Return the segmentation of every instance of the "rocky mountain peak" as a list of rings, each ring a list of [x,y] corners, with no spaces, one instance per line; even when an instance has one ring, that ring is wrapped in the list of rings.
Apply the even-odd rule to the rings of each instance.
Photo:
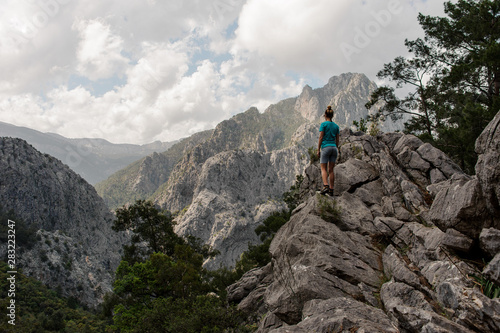
[[[364,106],[372,91],[376,90],[376,85],[367,78],[365,74],[351,73],[348,73],[330,78],[327,84],[321,88],[313,89],[306,85],[297,100],[295,106],[295,110],[300,113],[303,117],[311,121],[316,122],[320,119],[328,105],[332,106],[334,110],[334,121],[342,126],[351,126],[353,120],[358,121],[369,113]]]

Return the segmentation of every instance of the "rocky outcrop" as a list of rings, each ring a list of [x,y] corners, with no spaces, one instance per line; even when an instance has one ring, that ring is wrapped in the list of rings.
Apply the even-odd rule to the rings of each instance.
[[[0,200],[3,211],[11,211],[29,226],[37,230],[33,239],[27,240],[32,247],[28,249],[21,246],[16,249],[17,265],[26,274],[34,277],[51,287],[60,290],[64,296],[72,296],[91,308],[97,306],[106,292],[110,292],[114,273],[120,261],[120,252],[126,237],[111,230],[113,216],[92,186],[58,160],[48,155],[41,154],[25,141],[20,139],[0,138]],[[1,251],[5,255],[6,244],[2,244]]]
[[[257,311],[265,318],[260,321],[258,332],[428,332],[495,332],[500,330],[500,298],[490,299],[481,292],[480,282],[474,276],[498,282],[500,269],[498,250],[499,231],[491,211],[498,202],[486,203],[484,198],[491,198],[497,185],[492,177],[487,177],[489,186],[484,186],[485,181],[466,175],[443,153],[413,136],[396,133],[381,134],[375,137],[343,130],[341,134],[341,157],[335,169],[335,197],[316,195],[316,190],[321,184],[319,165],[313,164],[307,167],[301,189],[303,201],[294,211],[289,222],[278,231],[270,247],[272,262],[268,266],[248,272],[240,281],[228,288],[229,299],[239,304],[239,308],[250,313]],[[496,144],[494,134],[484,143],[490,147]],[[493,258],[485,268],[480,265],[481,258]],[[444,224],[445,216],[450,217],[449,224]],[[489,156],[488,161],[499,157]]]
[[[254,231],[257,226],[273,212],[285,208],[281,196],[294,180],[296,175],[301,173],[308,161],[303,155],[302,149],[294,147],[267,153],[262,153],[251,150],[237,150],[220,153],[206,160],[193,178],[192,184],[193,200],[186,208],[185,212],[177,220],[176,232],[183,235],[193,235],[202,239],[206,243],[221,251],[220,255],[206,263],[206,268],[217,268],[221,265],[228,267],[233,266],[239,257],[247,248],[249,243],[255,244],[260,242]]]
[[[455,229],[474,239],[478,239],[483,229],[491,228],[500,229],[500,172],[498,167],[500,159],[500,112],[489,124],[476,141],[476,151],[478,155],[478,161],[476,165],[476,176],[468,177],[461,175],[456,175],[447,182],[441,184],[433,189],[437,194],[428,216],[431,221],[444,231],[450,228]],[[488,249],[484,249],[485,253],[489,253]]]
[[[495,117],[484,130],[476,142],[476,151],[478,155],[478,161],[476,165],[476,173],[478,181],[481,185],[483,194],[486,200],[486,205],[490,213],[494,218],[493,223],[498,227],[500,223],[500,170],[498,166],[500,165],[500,112]]]
[[[306,87],[300,97],[285,100],[270,106],[263,114],[254,108],[219,123],[210,138],[190,150],[174,168],[168,179],[151,198],[159,205],[169,210],[184,212],[177,220],[177,231],[181,234],[192,234],[221,251],[221,255],[208,263],[206,267],[232,266],[249,244],[259,242],[254,230],[272,211],[284,207],[280,196],[293,185],[297,175],[301,174],[309,162],[308,148],[317,146],[319,120],[327,105],[334,103],[339,124],[350,126],[354,119],[358,120],[367,115],[364,105],[375,86],[365,75],[348,73],[330,79],[326,87],[315,89]]]

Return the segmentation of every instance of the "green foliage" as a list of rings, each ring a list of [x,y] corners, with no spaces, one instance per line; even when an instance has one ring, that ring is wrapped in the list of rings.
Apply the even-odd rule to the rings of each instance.
[[[173,257],[160,253],[152,254],[148,260],[130,265],[127,261],[122,261],[117,271],[114,286],[114,292],[115,298],[108,296],[107,308],[109,312],[109,304],[114,304],[114,312],[112,329],[122,332],[221,332],[229,328],[237,328],[243,330],[243,322],[245,317],[233,307],[225,303],[224,298],[210,292],[220,291],[220,287],[212,288],[218,284],[214,280],[215,275],[210,275],[202,268],[203,256],[197,253],[188,245],[177,245]]]
[[[488,123],[500,109],[499,91],[500,87],[500,38],[499,19],[500,7],[497,1],[460,0],[455,3],[449,1],[444,4],[446,17],[433,17],[420,14],[418,19],[425,33],[425,38],[412,41],[406,40],[405,44],[414,57],[398,57],[384,67],[377,75],[380,79],[387,79],[395,83],[395,87],[383,86],[375,90],[366,106],[370,108],[380,101],[385,102],[376,115],[379,117],[389,116],[395,119],[401,119],[404,115],[412,117],[405,123],[405,132],[415,134],[425,141],[433,144],[455,159],[466,172],[473,173],[477,157],[474,150],[475,140]],[[402,88],[409,91],[406,96],[400,98],[395,89]]]
[[[176,245],[185,243],[185,241],[174,232],[173,227],[174,223],[170,212],[161,213],[159,210],[151,201],[137,200],[135,204],[128,207],[120,208],[116,210],[116,220],[114,221],[113,230],[118,231],[130,230],[134,233],[131,239],[131,245],[124,247],[125,253],[125,260],[132,262],[140,261],[140,259],[152,253],[163,253],[169,255],[173,255]],[[143,250],[138,244],[147,244],[147,249]]]
[[[122,332],[221,332],[233,329],[239,332],[245,332],[244,315],[226,303],[225,299],[227,286],[236,280],[235,274],[224,268],[211,273],[203,268],[203,260],[219,254],[197,238],[189,236],[185,239],[178,236],[173,232],[173,221],[170,212],[161,212],[150,202],[138,200],[134,205],[117,210],[117,219],[114,225],[116,231],[129,230],[133,232],[131,245],[125,247],[123,259],[116,272],[113,293],[106,295],[103,307],[103,314],[113,319],[110,330]]]
[[[8,244],[8,220],[15,221],[16,243],[17,248],[31,249],[34,244],[37,240],[36,234],[36,230],[35,226],[31,225],[32,226],[27,225],[24,220],[20,218],[15,214],[13,210],[9,211],[4,211],[0,204],[0,243],[4,244]]]
[[[155,298],[162,297],[187,298],[205,291],[202,281],[202,265],[203,259],[200,254],[196,254],[188,245],[178,245],[176,248],[175,259],[167,255],[158,253],[150,255],[150,259],[143,262],[137,262],[132,265],[125,261],[121,262],[116,273],[116,279],[114,285],[114,293],[121,298],[125,307],[132,307],[138,303],[146,305],[152,302]]]
[[[377,136],[380,132],[380,130],[378,122],[378,118],[370,115],[365,118],[361,118],[359,122],[355,120],[353,121],[353,125],[355,126],[358,131],[363,131],[361,132],[367,133],[372,136]]]
[[[248,244],[248,250],[242,253],[240,257],[235,266],[236,280],[238,280],[243,274],[252,269],[265,266],[271,261],[271,256],[269,252],[269,247],[272,239],[267,239],[262,243],[258,245]]]
[[[300,187],[304,179],[304,175],[296,175],[296,180],[295,184],[291,186],[289,191],[288,191],[283,194],[283,200],[287,205],[290,212],[294,209],[296,208],[299,203],[300,199]]]
[[[317,148],[311,147],[309,147],[308,150],[308,154],[310,159],[310,163],[313,164],[320,160],[319,159]]]
[[[341,211],[339,206],[338,208],[336,201],[319,194],[317,194],[318,202],[318,210],[322,219],[328,222],[337,223],[341,221]]]
[[[63,298],[58,296],[56,292],[50,289],[34,278],[28,277],[18,270],[18,272],[15,276],[16,280],[15,300],[16,308],[16,326],[9,325],[5,319],[0,322],[0,332],[85,332],[84,328],[87,327],[87,332],[104,332],[107,324],[109,324],[105,319],[96,314],[82,308],[74,298]],[[0,261],[0,305],[3,309],[7,309],[7,303],[11,300],[8,296],[9,285],[8,274],[9,269],[6,263]]]
[[[488,297],[492,299],[494,298],[498,298],[500,295],[500,286],[497,285],[493,283],[493,282],[481,275],[477,275],[472,277],[475,279],[476,283],[480,288],[482,293]]]
[[[371,122],[368,130],[368,134],[371,136],[377,136],[380,132],[381,131],[379,127],[378,120],[375,120]]]
[[[353,125],[356,127],[357,131],[361,131],[365,133],[368,131],[367,124],[368,122],[366,118],[361,118],[359,122],[355,120],[353,121]]]
[[[279,212],[275,212],[265,219],[264,222],[255,229],[256,234],[260,236],[260,241],[264,241],[267,239],[273,238],[277,231],[289,220],[290,216],[290,212],[284,211]]]
[[[216,296],[212,295],[200,295],[193,298],[159,298],[154,300],[149,308],[137,307],[137,311],[125,314],[122,308],[118,308],[115,322],[114,329],[118,329],[122,332],[136,332],[193,333],[204,332],[208,333],[217,332],[225,332],[233,330],[237,332],[251,332],[244,324],[245,317],[233,306],[229,306],[222,300]]]

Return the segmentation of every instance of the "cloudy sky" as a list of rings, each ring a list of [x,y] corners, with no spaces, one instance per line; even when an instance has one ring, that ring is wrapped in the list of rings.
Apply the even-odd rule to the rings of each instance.
[[[0,11],[0,121],[70,137],[100,137],[115,143],[148,143],[156,140],[172,141],[215,126],[219,122],[256,105],[262,113],[268,105],[299,94],[305,84],[315,88],[324,86],[330,77],[348,72],[364,73],[377,84],[376,72],[397,56],[405,55],[404,38],[413,39],[423,35],[416,16],[421,12],[427,15],[443,16],[443,1],[438,0],[121,0],[2,0]]]

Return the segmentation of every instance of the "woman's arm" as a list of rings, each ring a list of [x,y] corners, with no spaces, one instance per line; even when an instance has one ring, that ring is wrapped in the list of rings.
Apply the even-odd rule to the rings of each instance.
[[[324,137],[324,131],[321,131],[320,133],[318,145],[318,149],[317,150],[318,156],[320,155],[321,145],[322,142]]]

